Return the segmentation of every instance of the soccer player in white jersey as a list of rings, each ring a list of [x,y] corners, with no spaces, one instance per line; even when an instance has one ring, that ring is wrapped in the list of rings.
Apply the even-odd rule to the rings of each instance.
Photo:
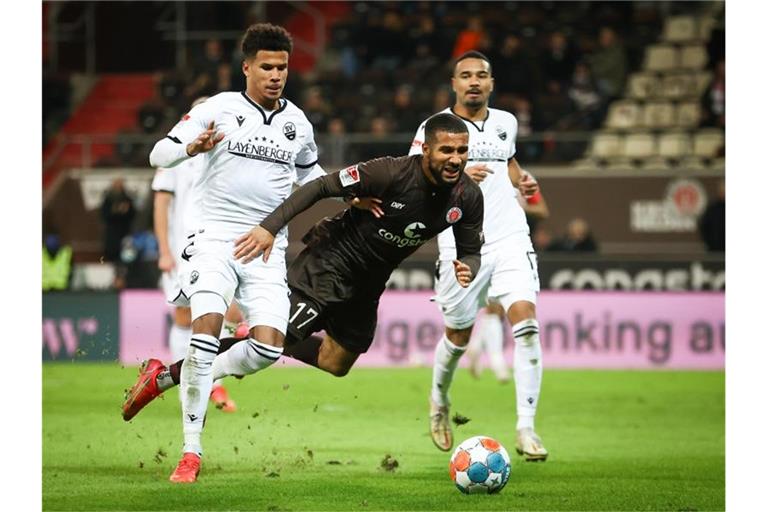
[[[289,303],[285,261],[286,228],[278,232],[268,264],[259,258],[244,264],[233,257],[236,241],[260,222],[287,198],[295,181],[302,181],[307,174],[323,171],[317,165],[317,153],[312,126],[302,111],[282,96],[288,73],[288,62],[292,46],[290,34],[282,27],[261,23],[247,28],[242,40],[243,72],[246,77],[246,91],[220,93],[192,109],[150,153],[150,163],[156,167],[172,167],[200,153],[205,167],[200,175],[201,199],[197,226],[181,256],[190,261],[185,267],[179,299],[190,302],[192,315],[192,336],[180,376],[184,441],[182,458],[169,480],[173,482],[195,482],[200,470],[202,450],[201,436],[209,396],[214,378],[230,375],[246,375],[270,366],[280,358],[288,319]],[[228,351],[226,358],[216,358],[224,313],[233,299],[237,301],[250,328],[250,340]],[[123,419],[131,419],[140,406],[135,400],[152,395],[145,390],[171,379],[170,372],[155,359],[141,368],[138,381],[130,391],[123,406]]]
[[[542,377],[541,347],[535,306],[539,286],[536,257],[532,246],[524,213],[516,197],[520,189],[528,197],[538,192],[538,186],[531,176],[521,169],[515,158],[517,127],[517,119],[510,113],[489,107],[488,102],[494,83],[490,62],[481,52],[469,51],[456,59],[451,82],[457,100],[452,108],[446,109],[464,120],[470,132],[469,160],[465,171],[480,184],[485,203],[484,231],[485,241],[482,251],[482,266],[474,281],[466,288],[457,287],[449,278],[451,262],[455,257],[455,243],[449,229],[438,236],[439,254],[436,300],[441,308],[446,328],[445,334],[437,344],[433,367],[433,378],[430,396],[430,428],[433,441],[440,450],[449,451],[453,444],[453,436],[450,424],[448,392],[461,355],[465,352],[478,311],[490,297],[501,304],[512,327],[515,343],[514,370],[517,410],[516,449],[527,460],[546,460],[548,453],[534,429],[534,419],[539,399]],[[422,123],[412,144],[411,154],[419,153],[424,139]]]
[[[187,238],[192,232],[198,210],[199,198],[195,197],[193,185],[198,179],[204,163],[201,156],[187,160],[174,167],[157,169],[152,184],[154,195],[154,226],[159,248],[158,268],[163,272],[161,282],[166,297],[171,302],[177,298],[181,288],[178,280],[179,270],[186,262],[181,256]],[[173,322],[169,334],[169,346],[173,361],[183,358],[186,354],[191,335],[191,312],[189,306],[175,306]],[[236,412],[236,405],[220,381],[215,381],[210,397],[217,408],[225,412]],[[242,316],[234,302],[225,315],[221,336],[234,335]],[[208,97],[201,97],[192,102],[192,108],[205,101]]]

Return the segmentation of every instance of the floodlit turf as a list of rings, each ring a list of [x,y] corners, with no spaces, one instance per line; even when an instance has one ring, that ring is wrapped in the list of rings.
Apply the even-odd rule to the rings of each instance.
[[[448,478],[449,454],[436,450],[428,435],[427,392],[431,376],[429,369],[376,370],[356,369],[341,379],[306,368],[275,368],[243,380],[227,382],[240,411],[230,415],[211,408],[204,435],[205,454],[202,475],[196,485],[173,485],[167,480],[181,453],[181,427],[177,390],[147,407],[130,424],[122,421],[119,408],[124,389],[133,383],[137,368],[108,364],[57,364],[43,366],[43,510],[363,510],[724,510],[725,502],[724,374],[720,372],[618,372],[546,371],[537,428],[551,454],[546,463],[526,463],[513,454],[511,481],[499,495],[461,495]],[[489,373],[474,381],[465,370],[459,370],[452,393],[454,409],[472,421],[454,430],[457,442],[479,433],[495,437],[514,453],[514,387],[498,385]],[[379,467],[387,454],[399,461],[394,472]]]

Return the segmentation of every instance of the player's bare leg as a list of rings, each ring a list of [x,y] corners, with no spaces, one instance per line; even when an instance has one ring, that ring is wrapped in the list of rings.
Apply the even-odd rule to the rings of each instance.
[[[445,334],[438,343],[436,347],[433,368],[433,375],[430,399],[430,432],[433,442],[440,450],[449,451],[453,445],[453,435],[450,423],[450,401],[448,397],[448,392],[457,366],[460,358],[465,352],[471,336],[472,326],[460,329],[454,329],[447,327]]]
[[[518,454],[523,455],[526,461],[543,461],[547,459],[548,453],[541,440],[534,430],[534,419],[541,389],[542,375],[542,353],[540,344],[538,323],[536,317],[535,305],[527,301],[517,301],[510,306],[507,312],[507,316],[512,326],[515,343],[514,372],[518,420],[517,425],[516,448]]]
[[[325,337],[311,336],[303,340],[286,344],[284,353],[298,360],[339,377],[347,375],[360,354],[348,350],[327,334]]]

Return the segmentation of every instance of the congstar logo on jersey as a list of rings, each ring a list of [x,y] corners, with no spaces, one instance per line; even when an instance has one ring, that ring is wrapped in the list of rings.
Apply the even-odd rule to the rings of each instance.
[[[409,247],[418,247],[428,240],[422,237],[422,232],[427,228],[422,222],[413,222],[407,226],[403,231],[403,235],[394,234],[383,228],[377,232],[379,236],[389,243],[400,248]]]
[[[227,151],[231,154],[237,156],[266,162],[290,165],[293,160],[293,152],[287,149],[282,148],[272,140],[265,137],[256,137],[243,141],[227,141]]]

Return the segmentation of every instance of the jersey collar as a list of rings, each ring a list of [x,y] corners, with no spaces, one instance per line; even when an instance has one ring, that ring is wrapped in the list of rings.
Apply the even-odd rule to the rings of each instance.
[[[465,121],[473,125],[479,132],[483,132],[486,123],[489,117],[490,113],[490,108],[487,108],[485,119],[482,120],[483,126],[482,129],[473,121],[456,113],[453,107],[450,107],[450,112]]]
[[[242,96],[244,97],[246,101],[256,108],[261,114],[263,118],[265,125],[270,125],[273,118],[279,113],[285,110],[287,106],[287,101],[283,98],[279,98],[278,102],[280,106],[267,117],[265,110],[259,104],[254,101],[247,95],[245,91],[241,91]]]

